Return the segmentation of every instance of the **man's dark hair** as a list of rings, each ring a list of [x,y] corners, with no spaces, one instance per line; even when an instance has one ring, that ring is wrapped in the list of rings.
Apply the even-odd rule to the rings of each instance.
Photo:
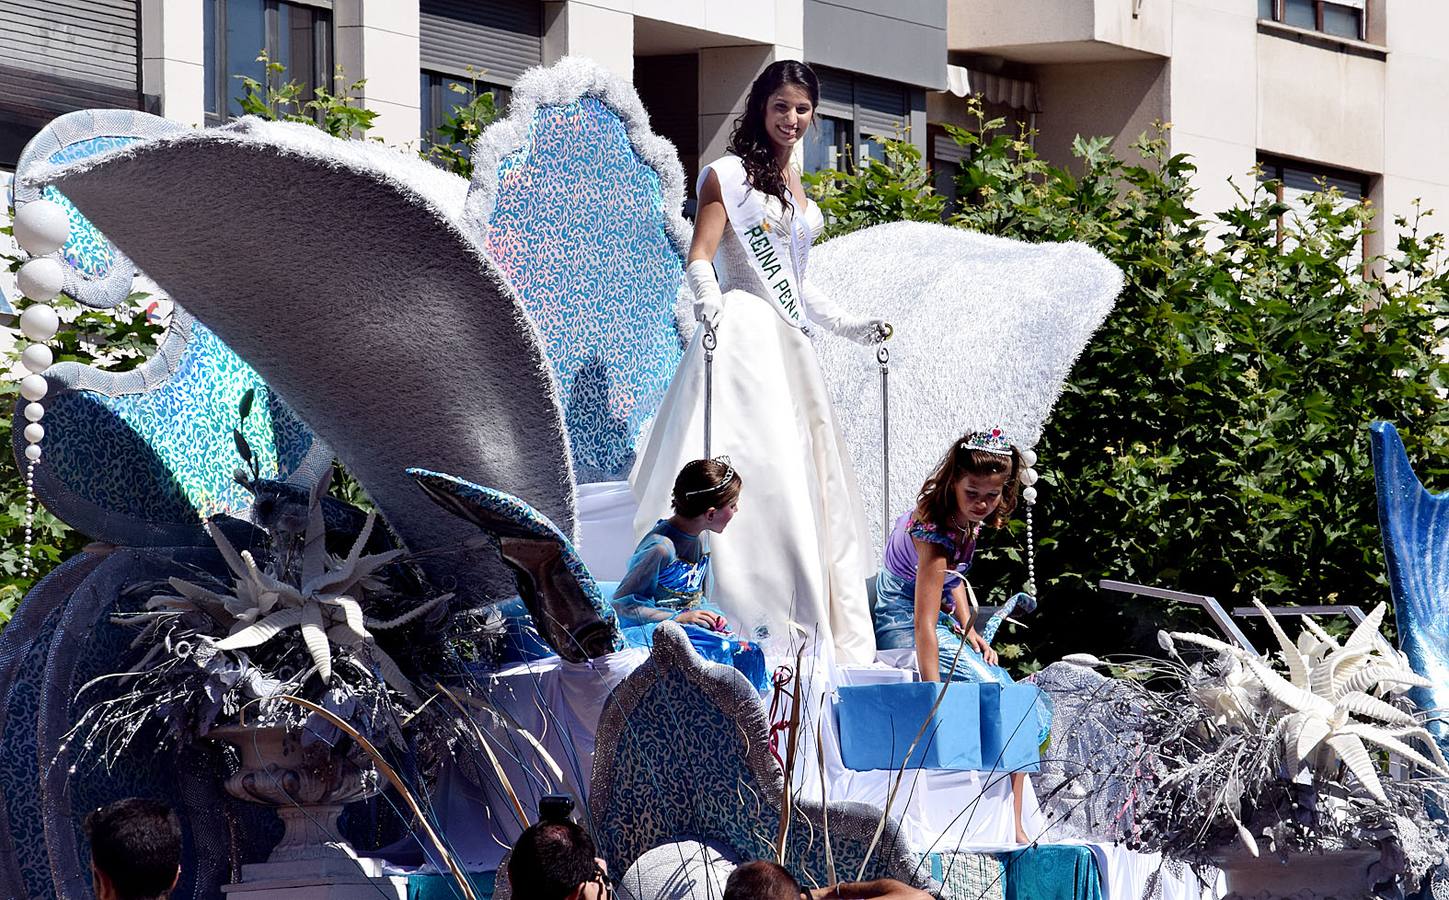
[[[724,900],[799,900],[802,890],[794,877],[783,867],[773,862],[757,860],[743,864],[735,869],[727,880],[724,893]]]
[[[532,900],[564,900],[583,883],[593,880],[596,875],[596,847],[588,833],[574,821],[542,821],[525,830],[514,844],[508,866],[508,872],[512,896]]]
[[[167,897],[177,878],[181,856],[181,828],[175,813],[164,803],[151,799],[127,798],[92,811],[84,820],[84,830],[89,840],[94,864],[111,882],[122,900],[150,900]]]

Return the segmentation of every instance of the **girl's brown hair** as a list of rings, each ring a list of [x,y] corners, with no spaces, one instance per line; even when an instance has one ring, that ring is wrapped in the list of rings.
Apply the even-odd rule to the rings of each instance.
[[[671,505],[676,513],[686,518],[692,518],[700,515],[712,508],[724,508],[737,501],[742,487],[741,478],[728,461],[721,459],[701,459],[688,462],[677,475],[672,492]]]
[[[1020,469],[1019,454],[1014,446],[1010,456],[966,447],[967,435],[955,441],[936,468],[924,483],[919,493],[915,516],[918,521],[934,523],[939,530],[946,531],[959,527],[953,520],[956,512],[954,486],[967,475],[985,476],[1006,473],[1008,477],[1003,485],[1000,503],[983,524],[999,528],[1006,524],[1017,503],[1017,475]]]

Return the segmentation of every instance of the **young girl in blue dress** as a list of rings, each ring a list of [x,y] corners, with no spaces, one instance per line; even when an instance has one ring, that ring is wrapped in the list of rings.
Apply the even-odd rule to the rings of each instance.
[[[1012,684],[1012,678],[998,663],[997,655],[972,622],[974,610],[966,579],[981,528],[1005,526],[1016,504],[1020,456],[999,429],[968,434],[954,444],[920,490],[915,507],[898,517],[884,549],[873,612],[877,649],[913,649],[922,681],[954,680],[981,683]],[[1020,822],[1024,773],[1012,773],[1017,841],[1029,843]],[[1050,710],[1043,699],[1036,707],[1039,743],[1050,735]]]
[[[767,687],[763,654],[759,645],[737,639],[722,611],[708,601],[706,594],[710,558],[702,536],[704,532],[722,533],[736,514],[743,481],[726,459],[697,459],[686,464],[675,479],[671,500],[673,516],[659,520],[640,542],[630,559],[628,571],[614,594],[613,603],[625,638],[633,646],[651,646],[654,631],[662,621],[674,621],[682,626],[695,649],[707,660],[735,666],[762,692]]]

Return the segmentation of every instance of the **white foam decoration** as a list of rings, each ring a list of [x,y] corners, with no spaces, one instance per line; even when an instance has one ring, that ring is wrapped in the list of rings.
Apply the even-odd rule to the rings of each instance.
[[[808,279],[854,313],[884,316],[896,329],[890,343],[891,517],[909,508],[925,478],[954,440],[966,432],[999,426],[1021,447],[1035,446],[1072,365],[1112,307],[1124,281],[1120,270],[1100,253],[1081,243],[1031,244],[929,223],[903,222],[872,227],[823,243],[812,252]],[[882,426],[879,367],[872,350],[816,331],[816,346],[841,429],[853,458],[878,555],[882,538]],[[1052,460],[1044,457],[1037,468],[1051,468]]]

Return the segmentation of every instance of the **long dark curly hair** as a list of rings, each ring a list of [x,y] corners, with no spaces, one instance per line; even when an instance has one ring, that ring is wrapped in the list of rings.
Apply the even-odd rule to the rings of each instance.
[[[791,203],[789,186],[782,175],[775,153],[775,145],[767,133],[765,125],[765,107],[772,94],[785,85],[799,86],[808,94],[813,108],[819,105],[819,81],[812,69],[801,61],[782,60],[770,64],[753,82],[748,97],[745,112],[735,120],[727,150],[741,159],[751,186],[780,200],[782,204]]]

